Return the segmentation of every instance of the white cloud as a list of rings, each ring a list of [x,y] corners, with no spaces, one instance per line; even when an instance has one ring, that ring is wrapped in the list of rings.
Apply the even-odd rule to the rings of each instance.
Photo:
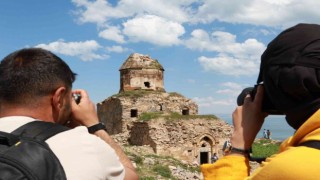
[[[229,97],[235,99],[240,93],[243,89],[249,86],[249,85],[240,84],[232,82],[224,82],[226,83],[222,83],[221,86],[222,86],[221,89],[217,90],[216,93],[219,94],[227,95]]]
[[[116,5],[112,6],[107,0],[98,0],[94,1],[86,0],[71,0],[77,7],[75,15],[78,15],[78,20],[82,23],[96,23],[99,25],[108,24],[108,20],[109,21],[113,19],[124,18],[131,18],[138,15],[139,16],[146,14],[154,15],[169,19],[173,21],[182,23],[189,21],[191,14],[191,9],[190,5],[198,0],[159,0],[155,1],[147,0],[141,0],[137,1],[129,0],[122,0],[118,1]]]
[[[224,113],[228,112],[227,113],[233,112],[232,111],[236,105],[235,99],[232,99],[232,98],[220,100],[211,96],[207,97],[195,97],[191,99],[196,102],[198,104],[199,110],[199,114],[211,114],[217,112]]]
[[[106,55],[103,55],[96,53],[97,50],[101,48],[101,47],[96,41],[92,40],[85,41],[81,42],[64,42],[64,40],[57,40],[59,41],[52,42],[48,44],[39,44],[34,47],[38,47],[52,51],[52,52],[61,54],[69,56],[79,57],[81,60],[86,61],[90,61],[96,59],[106,59],[110,56]]]
[[[241,75],[252,75],[258,72],[259,65],[258,64],[251,61],[249,61],[245,59],[236,59],[232,57],[228,56],[221,55],[221,56],[210,58],[203,56],[199,57],[198,60],[202,67],[207,71],[212,71],[220,73],[226,75],[240,76]]]
[[[147,14],[154,15],[177,22],[181,23],[190,21],[189,20],[191,15],[190,5],[195,2],[197,2],[197,0],[169,0],[171,1],[165,0],[141,0],[137,1],[127,0],[121,0],[119,3],[118,9],[120,9],[125,12],[130,12],[129,14],[133,15],[134,14],[140,15]]]
[[[119,27],[111,26],[113,27],[108,27],[108,28],[104,30],[99,33],[99,37],[103,37],[102,38],[114,41],[118,43],[123,43],[125,42],[124,37],[121,32],[120,28]]]
[[[156,45],[167,46],[176,45],[181,43],[179,37],[185,33],[184,27],[178,23],[168,20],[158,16],[150,15],[145,15],[143,16],[134,18],[129,20],[123,24],[124,27],[123,32],[131,41],[138,42],[142,41],[151,43]]]
[[[100,26],[104,25],[109,19],[127,17],[126,13],[122,11],[115,8],[105,0],[98,0],[94,1],[88,0],[72,0],[72,2],[78,7],[75,11],[75,13],[78,17],[79,22],[82,23],[95,23]]]
[[[194,97],[193,100],[197,103],[199,107],[211,107],[217,105],[227,106],[235,104],[234,100],[226,99],[228,100],[219,100],[213,97],[209,96],[210,97],[202,97],[204,98],[198,97]]]
[[[241,89],[244,87],[242,85],[237,83],[231,82],[226,82],[221,84],[222,86],[234,89]]]
[[[270,32],[269,30],[265,29],[260,29],[260,32],[264,35],[277,34],[274,32]]]
[[[299,0],[244,0],[240,1],[236,0],[223,1],[217,0],[204,0],[203,4],[200,5],[197,9],[197,13],[193,17],[192,21],[195,22],[211,23],[215,20],[232,23],[237,23],[257,25],[271,26],[276,27],[286,27],[291,26],[300,22],[312,22],[316,23],[320,17],[320,13],[317,8],[320,4],[320,1],[308,0],[301,1]]]
[[[248,39],[241,43],[236,42],[236,36],[227,32],[215,31],[210,35],[205,31],[200,29],[195,29],[191,34],[191,38],[185,41],[186,46],[191,49],[203,51],[208,51],[217,53],[216,57],[210,57],[202,56],[197,59],[205,71],[212,71],[227,75],[232,75],[236,76],[245,75],[252,75],[258,72],[259,68],[259,60],[262,53],[265,49],[265,45],[255,39]]]
[[[215,21],[244,24],[258,25],[276,27],[288,27],[301,22],[310,23],[317,23],[320,16],[320,12],[318,8],[320,5],[320,1],[310,0],[240,0],[230,0],[226,1],[216,0],[158,0],[141,0],[137,1],[129,0],[118,0],[115,5],[110,4],[107,0],[72,0],[76,7],[75,12],[80,23],[95,23],[99,26],[109,24],[113,20],[134,18],[135,16],[148,15],[154,15],[180,23],[211,23]]]
[[[219,85],[218,88],[212,96],[204,97],[196,97],[192,98],[198,105],[200,114],[208,114],[217,112],[222,113],[232,113],[232,112],[235,108],[237,106],[236,101],[238,96],[243,89],[249,85],[240,83],[242,84],[232,82],[226,82]]]
[[[127,48],[121,47],[123,46],[113,46],[109,47],[106,47],[106,50],[109,52],[121,53],[129,51],[129,49]]]

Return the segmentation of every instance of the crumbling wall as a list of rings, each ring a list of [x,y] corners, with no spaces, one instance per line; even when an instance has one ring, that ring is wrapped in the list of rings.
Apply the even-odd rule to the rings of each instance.
[[[97,104],[97,111],[99,119],[102,122],[106,125],[107,132],[112,135],[113,134],[123,133],[123,125],[122,118],[123,110],[122,105],[120,100],[116,98],[111,97],[102,102]]]
[[[187,109],[188,113],[184,115],[193,115],[198,114],[198,107],[196,103],[195,103],[191,100],[180,95],[174,95],[167,93],[162,93],[156,92],[158,93],[147,93],[145,94],[141,97],[130,98],[124,97],[119,97],[122,103],[123,111],[123,120],[127,120],[135,117],[132,117],[130,112],[134,109],[137,110],[137,117],[139,117],[142,113],[149,112],[157,112],[167,114],[171,114],[169,113],[175,112],[179,114],[183,114],[183,112]]]
[[[99,119],[106,124],[107,129],[109,133],[114,134],[121,133],[127,130],[129,128],[124,127],[124,122],[136,121],[142,113],[151,112],[157,112],[165,114],[169,114],[173,112],[180,114],[187,112],[185,115],[194,115],[198,113],[198,107],[196,103],[189,99],[181,95],[175,93],[153,92],[145,92],[141,91],[141,96],[139,97],[113,96],[98,104],[97,107]]]
[[[131,70],[125,69],[127,70],[122,70],[120,73],[120,92],[124,91],[139,90],[144,89],[142,90],[147,90],[164,91],[163,76],[163,72],[162,70],[154,69],[129,69]]]
[[[143,123],[143,128],[140,123],[134,123],[132,127],[130,138],[130,144],[133,145],[140,145],[138,146],[149,145],[151,141],[154,143],[153,148],[155,148],[155,153],[164,156],[171,156],[181,160],[193,162],[196,158],[199,163],[199,154],[201,150],[201,145],[206,141],[211,145],[205,148],[211,148],[210,154],[214,152],[222,155],[221,149],[226,139],[230,138],[232,131],[232,127],[224,121],[220,120],[197,119],[189,120],[185,120],[169,121],[162,118],[153,120]]]
[[[150,136],[149,132],[150,132],[148,123],[144,122],[135,122],[132,124],[133,128],[131,128],[130,136],[128,140],[129,144],[140,146],[149,145],[156,153],[157,147],[156,149],[156,145],[152,138]]]

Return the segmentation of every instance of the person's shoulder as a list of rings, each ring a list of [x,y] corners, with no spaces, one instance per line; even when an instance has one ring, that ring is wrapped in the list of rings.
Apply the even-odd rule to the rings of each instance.
[[[73,177],[69,179],[92,179],[92,175],[94,172],[95,176],[100,178],[98,179],[105,179],[109,177],[119,176],[122,177],[124,172],[123,165],[120,163],[119,158],[111,147],[97,136],[89,134],[87,128],[82,126],[71,129],[58,134],[50,138],[46,141],[52,150],[56,155],[60,161],[66,172],[67,177]]]
[[[63,145],[64,146],[82,146],[85,148],[89,146],[94,146],[98,148],[100,147],[105,148],[107,148],[108,144],[107,144],[97,136],[88,133],[88,129],[84,126],[79,126],[79,127],[74,128],[60,133],[48,139],[46,142],[50,145],[54,144],[59,146]]]
[[[30,117],[22,116],[8,116],[10,117],[6,117],[0,118],[0,130],[9,133],[13,131],[19,127],[25,124],[36,120]]]
[[[272,179],[279,179],[281,173],[281,179],[314,179],[314,174],[318,173],[318,171],[320,164],[319,157],[320,159],[320,150],[306,147],[302,146],[297,147],[291,147],[284,151],[267,158],[265,162],[263,162],[263,166],[256,170],[254,176],[259,177],[259,176],[263,177],[267,175]],[[311,176],[308,175],[313,175]]]

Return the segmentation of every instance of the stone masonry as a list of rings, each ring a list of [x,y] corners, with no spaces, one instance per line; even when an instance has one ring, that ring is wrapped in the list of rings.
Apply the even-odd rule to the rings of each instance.
[[[135,53],[130,55],[120,68],[120,88],[119,93],[108,98],[97,105],[98,114],[101,121],[105,123],[108,133],[114,137],[119,143],[140,146],[150,146],[155,154],[166,156],[170,156],[196,164],[209,163],[211,155],[215,152],[222,156],[221,151],[223,144],[231,135],[232,127],[222,120],[196,116],[198,113],[198,104],[178,93],[167,93],[164,88],[163,75],[164,69],[158,61],[148,56]],[[139,120],[139,117],[147,113],[151,114],[154,113],[161,114],[161,116],[147,121]],[[179,114],[181,118],[177,120],[171,121],[164,118],[168,116],[173,113]],[[191,119],[186,117],[195,117]]]
[[[157,112],[165,114],[169,114],[173,112],[180,114],[190,115],[194,115],[198,113],[198,108],[197,104],[181,95],[176,93],[152,92],[147,92],[141,91],[138,97],[115,95],[110,97],[104,101],[98,104],[98,111],[101,119],[106,125],[107,129],[110,134],[116,134],[121,133],[127,131],[123,125],[124,122],[129,122],[134,121],[143,113],[153,112]]]
[[[155,153],[160,155],[173,157],[190,162],[208,162],[213,152],[216,152],[221,155],[222,153],[222,146],[231,134],[232,130],[231,126],[218,119],[214,119],[198,118],[190,120],[181,119],[172,122],[161,118],[148,122],[134,122],[130,134],[129,143],[132,144],[142,146],[147,145],[151,146]]]

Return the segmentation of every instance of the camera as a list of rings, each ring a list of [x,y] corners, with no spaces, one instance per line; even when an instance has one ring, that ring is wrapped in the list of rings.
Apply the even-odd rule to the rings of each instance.
[[[81,95],[79,94],[74,94],[76,93],[72,94],[74,99],[77,105],[78,104],[79,104],[81,99]]]
[[[275,107],[269,98],[266,92],[264,92],[262,106],[262,111],[272,115],[280,115],[284,114],[284,113],[276,109]],[[257,89],[258,85],[253,86],[255,87],[248,87],[242,90],[242,91],[239,95],[237,99],[237,102],[238,106],[239,106],[243,105],[245,97],[248,95],[246,94],[250,94],[250,95],[253,101],[257,92]]]

